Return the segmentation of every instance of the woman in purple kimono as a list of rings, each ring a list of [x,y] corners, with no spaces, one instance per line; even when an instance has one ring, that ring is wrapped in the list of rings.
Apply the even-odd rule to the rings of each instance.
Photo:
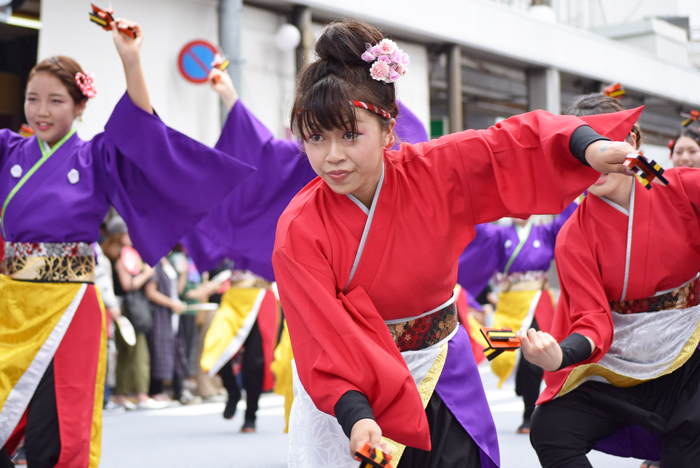
[[[0,467],[12,466],[9,457],[24,435],[28,464],[34,467],[85,468],[99,465],[101,430],[101,405],[105,368],[106,345],[102,307],[93,283],[95,262],[90,244],[98,239],[99,227],[111,204],[128,223],[134,245],[148,263],[154,264],[235,187],[253,169],[224,154],[200,144],[165,126],[153,112],[140,63],[140,51],[143,35],[139,25],[118,19],[113,26],[114,41],[124,66],[127,89],[107,123],[104,132],[85,142],[74,133],[73,121],[82,114],[88,100],[96,95],[91,78],[74,60],[59,56],[44,60],[31,71],[26,90],[25,115],[36,135],[27,139],[7,130],[0,130],[0,191],[2,235],[5,241],[4,275],[0,275],[0,447]],[[119,33],[116,26],[134,28],[136,40]]]
[[[460,257],[458,283],[472,294],[477,295],[485,288],[490,278],[495,274],[500,286],[499,299],[495,310],[493,327],[509,327],[515,330],[525,327],[535,327],[546,331],[550,329],[554,312],[552,295],[547,281],[547,272],[554,257],[554,248],[557,235],[562,226],[579,205],[575,201],[550,223],[536,225],[532,217],[526,220],[515,219],[511,226],[485,224],[476,226],[476,237]],[[523,398],[525,406],[522,423],[516,432],[529,434],[530,420],[539,394],[543,373],[542,369],[522,359],[519,353],[504,353],[491,361],[491,368],[499,378],[499,387],[509,380],[514,380],[516,393]]]

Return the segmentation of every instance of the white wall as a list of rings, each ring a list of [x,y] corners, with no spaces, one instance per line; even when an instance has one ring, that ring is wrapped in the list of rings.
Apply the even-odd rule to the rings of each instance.
[[[282,52],[274,44],[274,35],[280,26],[286,23],[285,17],[261,9],[245,6],[243,11],[242,54],[243,63],[240,94],[242,101],[272,132],[276,137],[285,138],[289,127],[289,115],[293,102],[296,70],[295,51]]]
[[[114,0],[113,6],[118,15],[140,23],[144,30],[144,42],[142,48],[142,60],[153,106],[163,120],[172,127],[207,144],[213,145],[220,134],[218,98],[206,85],[195,85],[188,82],[180,75],[177,65],[178,54],[183,45],[193,39],[205,39],[216,43],[218,36],[218,2],[213,0]],[[94,74],[98,96],[89,103],[78,132],[82,138],[89,138],[102,129],[115,105],[126,89],[122,66],[112,40],[111,33],[102,30],[88,19],[89,2],[82,0],[43,0],[41,15],[43,26],[39,36],[39,60],[55,55],[67,55],[77,60],[84,69]]]
[[[177,60],[181,48],[191,40],[202,39],[218,44],[218,0],[116,0],[112,3],[117,15],[139,22],[144,30],[144,43],[142,47],[142,60],[152,102],[160,117],[170,126],[206,144],[213,145],[219,136],[221,128],[218,96],[205,84],[199,85],[186,81],[178,71]],[[88,4],[83,0],[47,0],[42,3],[43,28],[39,37],[39,60],[55,55],[67,55],[77,60],[84,69],[94,74],[98,96],[89,103],[82,122],[78,124],[80,136],[86,140],[102,130],[114,107],[126,89],[123,69],[110,34],[88,21]],[[287,18],[259,8],[244,6],[242,22],[242,73],[240,95],[242,100],[277,137],[284,138],[289,135],[289,118],[295,86],[295,51],[282,52],[274,44],[274,34]],[[429,122],[428,65],[427,50],[422,45],[402,43],[401,47],[412,57],[410,72],[399,86],[399,96],[424,122],[427,129]],[[323,25],[314,25],[319,32]]]
[[[424,46],[403,41],[398,41],[398,45],[409,55],[411,62],[409,66],[409,72],[396,83],[397,93],[397,98],[403,102],[423,123],[429,136],[430,134],[430,108],[429,85],[429,66],[427,49]]]

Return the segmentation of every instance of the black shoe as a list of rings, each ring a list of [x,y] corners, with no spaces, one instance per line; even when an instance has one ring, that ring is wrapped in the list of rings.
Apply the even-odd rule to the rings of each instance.
[[[233,399],[229,399],[226,404],[223,414],[224,419],[231,419],[233,418],[235,414],[238,401],[237,401]]]
[[[255,421],[246,421],[241,429],[241,433],[252,433],[256,432]]]
[[[525,420],[524,420],[520,427],[516,430],[517,435],[518,434],[530,434],[530,420],[529,419]]]

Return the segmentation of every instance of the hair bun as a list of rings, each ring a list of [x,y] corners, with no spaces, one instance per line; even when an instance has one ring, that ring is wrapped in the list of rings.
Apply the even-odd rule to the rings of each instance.
[[[382,34],[375,28],[365,23],[354,21],[342,21],[344,22],[331,23],[325,27],[315,46],[315,52],[319,59],[331,62],[339,62],[345,65],[354,65],[367,67],[367,63],[361,58],[362,54],[366,51],[366,44],[375,45],[383,39]]]

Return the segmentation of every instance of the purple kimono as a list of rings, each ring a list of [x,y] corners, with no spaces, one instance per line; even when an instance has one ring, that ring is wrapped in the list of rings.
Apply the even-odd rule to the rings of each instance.
[[[459,259],[458,283],[472,295],[476,297],[481,293],[495,273],[505,271],[510,259],[520,242],[516,226],[502,226],[491,224],[476,225],[476,237],[467,247]],[[534,271],[547,271],[554,257],[554,251],[557,235],[560,229],[577,208],[578,204],[573,202],[549,224],[533,225],[526,241],[517,255],[509,266],[507,273]]]
[[[273,282],[274,276],[271,260],[277,222],[282,213],[292,199],[303,187],[317,176],[301,151],[299,142],[274,138],[271,132],[238,100],[231,111],[216,145],[217,149],[257,168],[257,172],[238,187],[227,199],[192,230],[182,241],[200,271],[211,270],[226,258],[233,260],[237,269],[246,269]],[[400,111],[397,120],[396,131],[399,141],[413,144],[429,140],[423,125],[411,111],[399,103]]]
[[[154,265],[196,224],[254,169],[225,154],[207,147],[165,126],[159,118],[140,109],[125,94],[115,108],[103,132],[97,135],[90,141],[82,141],[73,131],[51,150],[35,137],[23,138],[7,130],[0,130],[0,198],[2,202],[2,228],[4,240],[18,242],[93,242],[98,239],[100,226],[110,206],[114,206],[127,223],[134,246],[149,264]]]

